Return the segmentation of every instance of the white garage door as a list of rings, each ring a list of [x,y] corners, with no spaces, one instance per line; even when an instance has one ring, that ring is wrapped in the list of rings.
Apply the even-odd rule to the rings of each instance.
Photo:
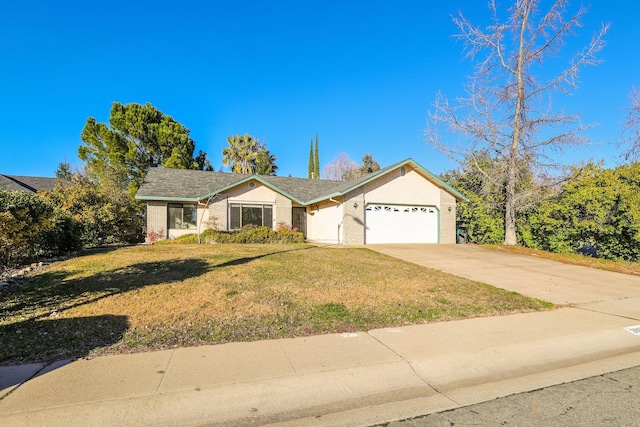
[[[434,207],[389,205],[379,204],[368,204],[365,209],[366,243],[372,244],[377,243],[438,243],[438,210]]]

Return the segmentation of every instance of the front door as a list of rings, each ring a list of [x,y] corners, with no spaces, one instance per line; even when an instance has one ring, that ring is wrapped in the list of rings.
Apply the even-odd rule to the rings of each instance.
[[[292,227],[303,233],[305,240],[307,236],[306,217],[306,208],[302,207],[292,207]]]

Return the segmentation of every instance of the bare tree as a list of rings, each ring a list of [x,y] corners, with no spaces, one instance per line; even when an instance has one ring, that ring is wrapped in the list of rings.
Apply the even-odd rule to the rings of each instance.
[[[587,142],[579,134],[584,129],[576,115],[551,112],[551,98],[554,93],[570,94],[577,86],[578,71],[581,67],[598,64],[597,54],[604,46],[603,38],[608,28],[605,24],[585,48],[572,56],[565,65],[544,67],[546,61],[562,60],[560,51],[586,12],[582,7],[573,15],[567,13],[568,0],[555,0],[546,12],[540,12],[540,0],[516,0],[509,10],[506,18],[502,21],[495,1],[491,0],[489,6],[492,13],[492,23],[484,29],[475,26],[461,14],[452,20],[461,31],[456,37],[465,43],[465,57],[475,62],[475,70],[466,87],[467,96],[456,99],[452,102],[442,94],[437,95],[425,133],[428,142],[458,161],[470,160],[486,179],[504,194],[505,232],[505,245],[517,244],[516,227],[516,215],[522,198],[530,200],[530,196],[519,192],[522,170],[543,171],[554,165],[551,155],[567,147]],[[491,169],[485,169],[475,157],[478,153],[487,153],[494,158]],[[462,138],[458,145],[448,143],[457,136]]]
[[[347,181],[358,177],[359,167],[353,160],[352,161],[346,153],[341,152],[328,164],[324,166],[323,175],[324,179],[343,181]]]
[[[624,123],[624,128],[622,136],[622,144],[629,144],[629,148],[624,154],[625,158],[629,159],[640,155],[640,91],[638,88],[634,87],[629,95],[631,105],[628,110],[628,114],[627,119]]]

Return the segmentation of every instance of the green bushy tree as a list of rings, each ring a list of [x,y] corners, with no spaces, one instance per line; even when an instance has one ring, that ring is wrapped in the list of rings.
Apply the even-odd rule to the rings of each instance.
[[[42,256],[56,255],[65,252],[79,249],[80,245],[75,237],[77,231],[75,222],[68,216],[61,212],[37,194],[15,191],[0,190],[0,268],[15,266],[35,259]]]
[[[143,219],[139,213],[136,205],[121,188],[122,183],[117,181],[117,177],[103,180],[99,183],[93,180],[85,174],[79,172],[72,175],[70,180],[58,181],[53,190],[43,193],[42,197],[56,207],[56,211],[62,211],[78,224],[79,237],[83,245],[90,246],[112,243],[135,243],[141,241],[142,237]]]
[[[543,203],[529,219],[531,238],[527,245],[554,252],[573,253],[584,244],[591,244],[597,248],[598,255],[608,259],[634,261],[640,260],[640,162],[621,166],[614,169],[604,169],[601,164],[590,163],[580,168],[575,168],[576,178],[563,185],[556,196]]]
[[[185,169],[212,169],[205,152],[200,151],[194,159],[195,142],[189,137],[190,131],[170,116],[164,114],[149,103],[142,105],[136,103],[124,104],[114,102],[110,112],[109,124],[97,122],[95,118],[89,117],[81,133],[82,144],[78,150],[79,158],[86,162],[93,178],[98,180],[107,174],[117,174],[124,177],[131,197],[135,195],[150,167],[159,167]]]

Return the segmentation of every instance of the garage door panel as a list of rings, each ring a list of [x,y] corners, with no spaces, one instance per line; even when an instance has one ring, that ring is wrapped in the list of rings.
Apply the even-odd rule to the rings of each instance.
[[[366,207],[365,213],[366,237],[366,243],[438,243],[438,213],[436,207],[387,205],[381,204],[371,204]]]

